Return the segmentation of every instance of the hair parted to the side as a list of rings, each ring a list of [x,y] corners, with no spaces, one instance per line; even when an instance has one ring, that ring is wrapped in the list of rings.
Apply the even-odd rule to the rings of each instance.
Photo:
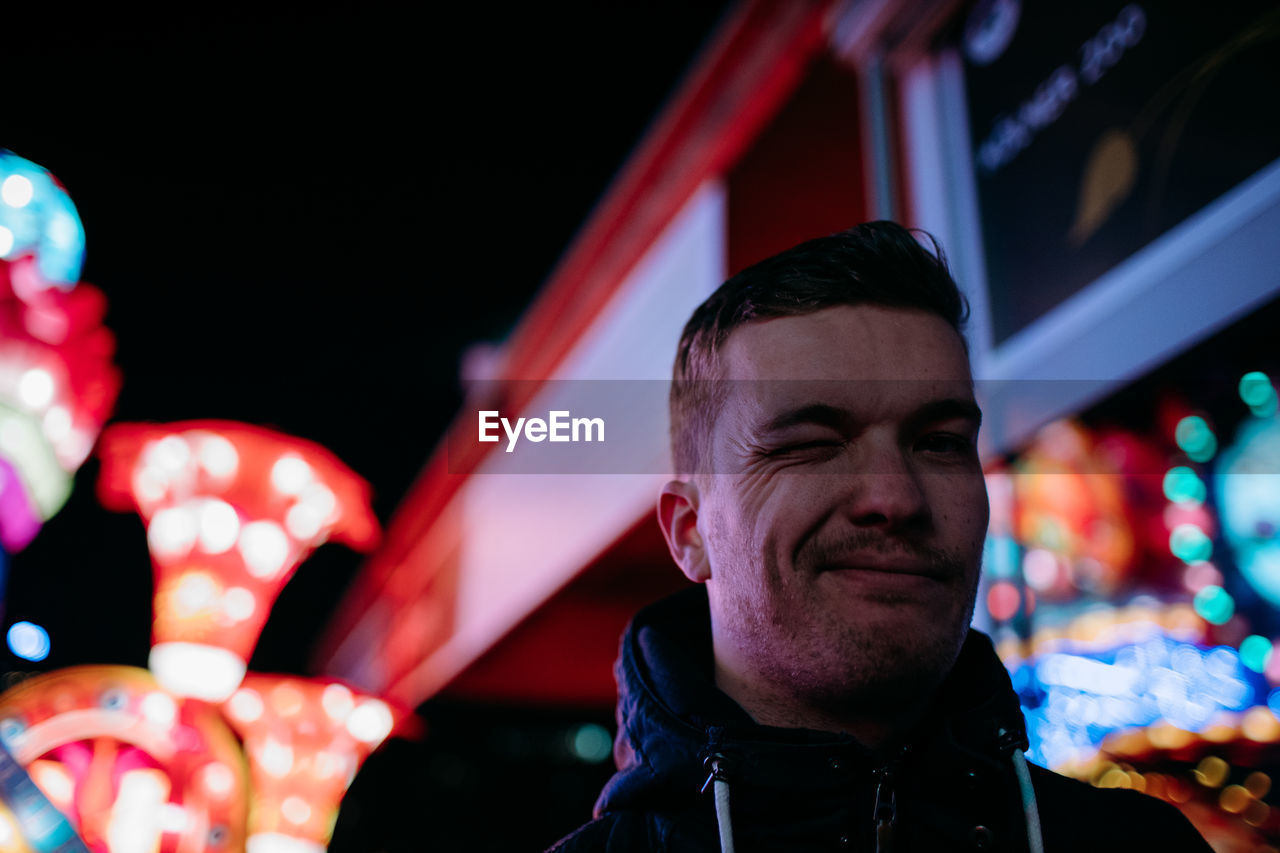
[[[669,402],[672,451],[678,474],[695,474],[704,454],[716,413],[724,402],[718,375],[718,355],[732,331],[741,325],[773,318],[804,315],[838,305],[874,305],[917,309],[938,314],[962,336],[969,309],[949,270],[942,249],[932,235],[888,221],[875,221],[805,242],[755,264],[728,279],[696,309],[683,330],[674,365]],[[916,240],[917,234],[931,245],[932,253]]]

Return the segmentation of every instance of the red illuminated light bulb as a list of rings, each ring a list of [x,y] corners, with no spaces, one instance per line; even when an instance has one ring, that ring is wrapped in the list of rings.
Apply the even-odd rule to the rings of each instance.
[[[144,518],[155,577],[154,621],[150,667],[162,685],[179,694],[216,702],[228,698],[239,684],[271,607],[300,562],[316,547],[331,538],[362,550],[375,544],[379,530],[369,504],[369,486],[329,452],[318,445],[255,426],[223,421],[193,421],[169,424],[118,424],[105,430],[100,447],[102,462],[99,491],[103,504],[116,510],[133,509]]]
[[[329,841],[340,801],[361,763],[392,731],[404,716],[380,699],[354,691],[340,682],[251,673],[223,707],[226,718],[242,739],[248,759],[255,799],[249,815],[247,853],[322,853]]]

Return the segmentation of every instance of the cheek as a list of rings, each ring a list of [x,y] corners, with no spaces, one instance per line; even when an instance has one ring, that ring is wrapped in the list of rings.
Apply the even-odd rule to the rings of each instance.
[[[943,477],[934,483],[931,503],[934,508],[936,523],[952,546],[980,552],[986,537],[989,519],[989,507],[984,479]]]

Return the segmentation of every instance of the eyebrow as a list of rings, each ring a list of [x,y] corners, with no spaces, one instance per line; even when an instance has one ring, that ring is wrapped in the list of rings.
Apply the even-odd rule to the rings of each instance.
[[[851,419],[849,412],[830,405],[815,403],[784,411],[761,425],[760,430],[765,433],[771,433],[783,430],[793,426],[804,424],[816,424],[841,429],[850,423]]]
[[[813,403],[784,411],[761,425],[760,432],[771,433],[804,424],[814,424],[843,430],[855,419],[848,411],[828,404]],[[959,419],[971,421],[980,426],[982,419],[981,408],[970,398],[945,398],[927,402],[903,419],[908,426],[917,427],[944,420]]]
[[[957,419],[967,420],[980,427],[982,420],[982,411],[974,400],[967,398],[944,398],[926,403],[905,419],[906,424],[917,427],[936,422]]]

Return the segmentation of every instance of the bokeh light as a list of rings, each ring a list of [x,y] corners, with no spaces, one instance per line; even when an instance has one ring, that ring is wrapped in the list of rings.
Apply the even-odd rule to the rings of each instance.
[[[1264,637],[1257,635],[1250,635],[1240,643],[1240,658],[1242,663],[1251,670],[1260,673],[1264,672],[1273,650],[1271,641]]]
[[[1194,462],[1205,462],[1212,458],[1217,450],[1217,438],[1203,417],[1193,415],[1185,417],[1178,422],[1175,429],[1175,442]]]
[[[1242,400],[1250,409],[1253,414],[1259,417],[1269,417],[1277,412],[1277,394],[1268,374],[1258,371],[1252,371],[1241,377],[1238,387],[1238,391]]]
[[[1191,467],[1178,466],[1169,470],[1166,474],[1163,481],[1163,490],[1166,497],[1172,502],[1182,504],[1188,503],[1200,505],[1205,500],[1206,492],[1205,484]]]
[[[1194,595],[1193,604],[1196,613],[1208,622],[1215,625],[1222,625],[1229,621],[1235,610],[1235,603],[1230,594],[1220,586],[1212,585],[1204,587]]]
[[[1212,555],[1213,548],[1212,542],[1205,532],[1195,524],[1179,524],[1170,534],[1169,544],[1170,552],[1186,563],[1193,563],[1207,561]]]
[[[18,657],[29,661],[38,662],[46,659],[51,649],[51,642],[47,631],[42,627],[28,621],[19,621],[9,627],[6,638],[9,649]]]

